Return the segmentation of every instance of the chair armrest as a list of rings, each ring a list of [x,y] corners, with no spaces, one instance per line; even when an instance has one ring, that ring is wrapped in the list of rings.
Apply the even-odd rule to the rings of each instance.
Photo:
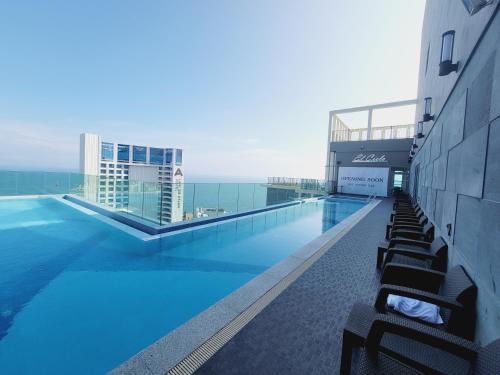
[[[429,269],[414,266],[395,263],[387,263],[383,270],[381,278],[381,284],[389,284],[409,287],[430,292],[437,293],[445,277],[445,273]]]
[[[389,248],[387,252],[385,263],[390,263],[394,255],[402,255],[417,259],[424,260],[433,260],[437,259],[437,256],[427,251],[424,251],[408,249],[399,248]]]
[[[388,248],[392,248],[397,246],[398,244],[405,245],[409,245],[419,247],[426,249],[430,249],[431,243],[429,242],[417,240],[407,239],[403,238],[399,239],[395,238],[396,239],[391,239],[389,242]]]
[[[382,338],[385,333],[389,333],[408,338],[445,351],[467,360],[472,360],[476,358],[477,354],[480,349],[479,345],[458,336],[453,335],[435,328],[407,319],[393,315],[377,314],[373,320],[367,338],[367,350],[373,352],[380,351],[384,351],[381,342]],[[403,357],[397,359],[407,363]]]
[[[436,294],[423,291],[416,289],[394,285],[384,284],[380,287],[375,304],[375,308],[380,312],[384,311],[388,295],[391,294],[412,298],[437,305],[451,310],[459,310],[465,308],[462,304],[454,300]]]

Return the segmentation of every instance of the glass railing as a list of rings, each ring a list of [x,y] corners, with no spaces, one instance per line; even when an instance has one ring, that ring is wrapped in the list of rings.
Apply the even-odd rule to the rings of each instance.
[[[310,180],[287,181],[286,186],[273,186],[261,183],[166,183],[129,180],[126,176],[92,176],[73,173],[0,171],[0,196],[57,195],[70,194],[121,213],[162,225],[190,220],[200,219],[237,213],[264,208],[271,205],[286,203],[299,199],[325,195],[324,185]],[[281,180],[276,182],[286,182]]]
[[[297,178],[281,177],[268,177],[268,184],[275,186],[290,186],[298,188],[304,190],[308,190],[322,192],[326,191],[326,184],[324,180],[312,179]]]

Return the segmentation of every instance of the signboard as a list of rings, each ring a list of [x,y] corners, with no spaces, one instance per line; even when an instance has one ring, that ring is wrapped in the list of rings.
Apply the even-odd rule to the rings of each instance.
[[[362,154],[358,154],[353,158],[352,162],[355,163],[387,163],[386,155],[384,154],[376,154],[372,153],[370,154],[366,154],[360,153]]]
[[[338,173],[338,188],[339,192],[350,194],[371,195],[375,195],[385,197],[387,196],[388,181],[389,173],[389,168],[363,167],[340,167]]]

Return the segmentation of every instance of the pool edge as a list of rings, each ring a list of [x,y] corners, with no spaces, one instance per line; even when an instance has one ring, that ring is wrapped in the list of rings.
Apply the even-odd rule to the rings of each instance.
[[[113,375],[130,374],[191,374],[195,371],[233,337],[261,311],[302,274],[381,202],[379,199],[372,201],[280,262],[256,277],[176,329],[158,340],[108,373]]]

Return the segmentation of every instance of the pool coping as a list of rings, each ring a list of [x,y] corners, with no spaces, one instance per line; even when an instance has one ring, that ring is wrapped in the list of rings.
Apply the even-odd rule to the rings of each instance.
[[[210,224],[214,224],[266,212],[282,208],[298,205],[308,201],[308,199],[300,199],[283,203],[271,205],[265,207],[221,215],[207,218],[198,218],[187,221],[183,221],[161,225],[134,215],[127,215],[119,211],[114,210],[108,207],[88,201],[72,194],[64,194],[63,199],[109,218],[127,226],[151,236],[159,236],[171,233],[178,233],[182,230],[189,230],[198,227]],[[316,200],[325,199],[326,195],[321,197],[311,198]]]
[[[156,375],[161,374],[192,374],[234,336],[260,312],[362,219],[382,201],[377,199],[371,201],[366,205],[277,264],[273,266],[168,334],[147,347],[108,373],[113,375],[136,374]]]

